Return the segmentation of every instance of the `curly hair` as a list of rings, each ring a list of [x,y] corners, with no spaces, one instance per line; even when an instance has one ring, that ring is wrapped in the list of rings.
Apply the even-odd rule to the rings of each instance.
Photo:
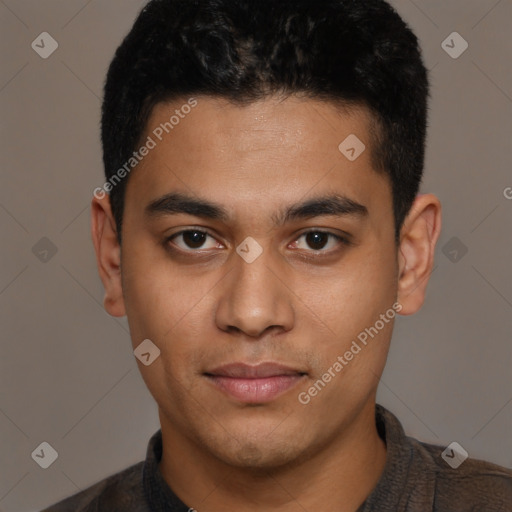
[[[298,94],[342,105],[363,105],[369,109],[374,125],[371,149],[375,171],[387,173],[391,182],[396,238],[418,191],[423,173],[429,85],[417,38],[393,8],[383,0],[151,0],[142,10],[129,33],[117,50],[108,71],[102,109],[102,141],[105,172],[107,180],[130,158],[143,133],[152,110],[157,103],[190,96],[205,95],[224,98],[236,104],[246,104],[269,96]],[[121,234],[126,178],[110,192],[110,199],[119,238]]]

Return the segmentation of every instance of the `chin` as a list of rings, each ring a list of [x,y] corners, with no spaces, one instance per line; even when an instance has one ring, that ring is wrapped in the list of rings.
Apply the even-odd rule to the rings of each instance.
[[[237,429],[227,424],[225,429],[203,440],[201,444],[217,458],[229,465],[240,469],[268,471],[286,466],[294,465],[307,458],[308,444],[304,438],[303,426],[293,430],[288,424],[286,429],[280,430],[274,425],[264,424],[260,423],[247,426],[239,425]]]
[[[215,450],[217,453],[217,457],[227,464],[240,469],[257,472],[262,471],[266,472],[296,463],[300,455],[296,446],[289,446],[285,445],[277,446],[269,446],[268,441],[259,443],[249,442],[243,442],[239,443],[227,450],[223,447],[217,447],[221,450]]]

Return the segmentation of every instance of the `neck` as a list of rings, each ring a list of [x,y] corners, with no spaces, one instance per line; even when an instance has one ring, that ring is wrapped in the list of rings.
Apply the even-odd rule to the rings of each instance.
[[[386,446],[378,434],[375,422],[375,403],[371,402],[365,407],[347,430],[327,444],[323,449],[306,460],[275,469],[255,471],[233,467],[206,453],[203,449],[182,436],[161,415],[163,452],[159,468],[167,484],[182,501],[199,512],[218,512],[228,510],[291,512],[303,512],[307,510],[336,510],[340,512],[356,512],[374,488],[383,472],[386,458]]]

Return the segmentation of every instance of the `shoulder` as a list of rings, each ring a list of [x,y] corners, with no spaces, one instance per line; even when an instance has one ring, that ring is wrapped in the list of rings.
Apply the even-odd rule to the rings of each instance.
[[[442,512],[450,510],[454,510],[471,512],[475,511],[500,512],[512,511],[512,470],[489,462],[471,458],[460,458],[456,451],[450,450],[445,453],[445,458],[442,457],[445,447],[421,442],[415,439],[409,438],[425,462],[434,479],[435,485],[435,505],[434,510]],[[455,462],[451,465],[447,463],[450,459]]]
[[[146,512],[142,482],[144,462],[140,462],[128,468],[106,478],[84,490],[57,503],[40,512],[119,512],[123,511]]]

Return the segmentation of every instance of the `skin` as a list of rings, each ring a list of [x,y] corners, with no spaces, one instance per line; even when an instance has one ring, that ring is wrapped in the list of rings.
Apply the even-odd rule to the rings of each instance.
[[[121,250],[107,196],[92,201],[92,232],[99,272],[105,288],[105,309],[113,316],[127,315],[134,348],[149,337],[162,353],[149,367],[138,362],[142,376],[158,405],[163,439],[162,474],[175,493],[189,506],[203,512],[232,510],[293,512],[311,510],[354,512],[371,492],[385,467],[386,449],[375,428],[374,413],[377,385],[385,364],[393,327],[392,320],[306,405],[297,400],[347,351],[360,332],[371,326],[398,300],[403,315],[413,314],[422,306],[441,224],[440,201],[430,193],[418,196],[402,227],[399,247],[395,244],[390,178],[372,168],[369,112],[362,107],[342,111],[325,102],[293,96],[283,100],[272,97],[243,107],[210,97],[198,97],[198,106],[157,144],[130,175],[126,191]],[[242,362],[253,365],[269,361],[281,363],[305,373],[292,388],[268,403],[242,403],[213,386],[204,373],[225,363]],[[334,193],[366,206],[367,214],[321,215],[275,224],[279,212],[290,205]],[[146,206],[172,191],[217,203],[227,210],[228,220],[202,218],[191,214],[147,213]],[[155,106],[142,141],[187,100]],[[364,142],[367,149],[352,163],[337,148],[350,133]],[[235,250],[248,235],[263,248],[260,257],[248,264]],[[196,228],[208,232],[203,247],[191,246],[179,232]],[[330,237],[310,240],[303,232],[312,228],[342,236],[349,234],[350,246]]]

